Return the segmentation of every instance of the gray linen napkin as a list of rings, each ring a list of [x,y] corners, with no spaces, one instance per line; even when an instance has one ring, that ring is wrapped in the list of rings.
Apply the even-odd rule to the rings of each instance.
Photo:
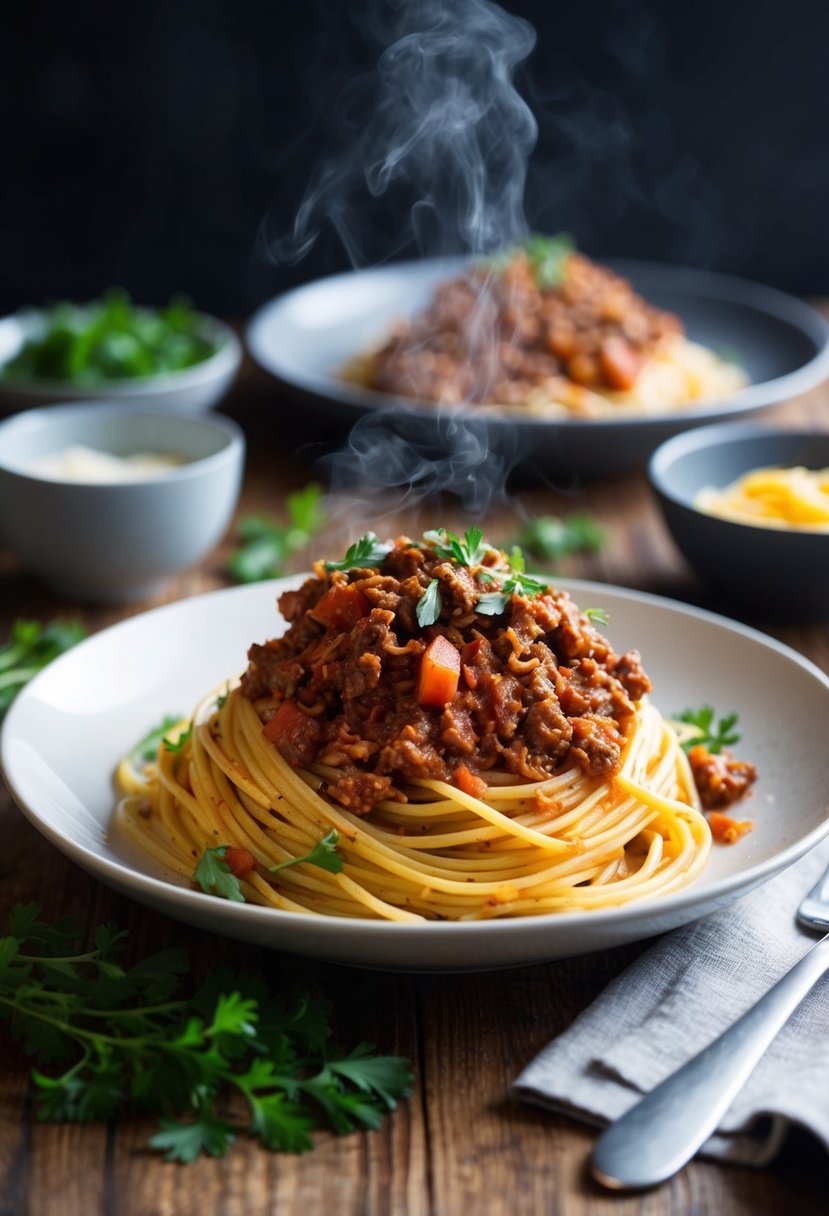
[[[622,974],[573,1023],[526,1067],[512,1086],[511,1095],[598,1125],[617,1119],[648,1091],[708,1044],[762,996],[819,938],[797,926],[795,916],[799,902],[829,862],[828,840],[782,874],[721,911],[663,937]],[[706,1155],[761,1166],[775,1157],[792,1122],[810,1129],[829,1151],[829,975],[814,988],[769,1049],[701,1152]]]

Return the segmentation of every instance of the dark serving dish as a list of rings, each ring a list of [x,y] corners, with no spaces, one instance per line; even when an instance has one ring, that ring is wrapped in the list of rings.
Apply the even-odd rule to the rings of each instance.
[[[447,417],[457,419],[459,414],[473,422],[476,435],[482,419],[489,445],[546,476],[565,477],[616,473],[642,464],[657,445],[676,433],[716,420],[749,414],[806,391],[829,375],[829,326],[810,306],[783,293],[750,282],[705,271],[630,261],[610,262],[649,301],[682,317],[689,338],[712,348],[735,350],[752,383],[731,398],[684,410],[618,419],[543,419],[516,412],[499,414],[485,407],[445,407],[381,394],[341,380],[340,371],[350,358],[380,343],[394,319],[414,314],[427,305],[438,282],[459,273],[467,259],[408,261],[330,277],[294,289],[263,306],[252,318],[245,333],[250,353],[264,370],[303,399],[305,411],[319,423],[347,428],[358,420],[383,415],[395,430],[420,437],[430,432],[443,444]]]
[[[702,428],[671,438],[654,453],[649,464],[649,477],[674,541],[698,574],[730,601],[749,610],[754,619],[829,620],[829,533],[771,528],[734,522],[707,514],[694,506],[695,497],[703,487],[723,488],[752,469],[771,466],[803,466],[813,469],[829,467],[829,432],[784,429],[743,422]]]

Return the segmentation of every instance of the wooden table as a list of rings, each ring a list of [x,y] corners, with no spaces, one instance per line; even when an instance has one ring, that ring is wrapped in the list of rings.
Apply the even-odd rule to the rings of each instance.
[[[338,1038],[348,1044],[364,1039],[413,1059],[416,1092],[378,1132],[340,1137],[324,1132],[307,1156],[273,1155],[241,1140],[224,1159],[203,1159],[185,1167],[165,1164],[145,1146],[154,1125],[138,1119],[88,1126],[38,1124],[34,1119],[27,1061],[0,1037],[0,1216],[189,1215],[367,1216],[458,1216],[462,1213],[538,1216],[710,1214],[824,1213],[829,1192],[829,1159],[805,1133],[795,1133],[772,1166],[759,1172],[697,1160],[669,1184],[643,1196],[611,1196],[590,1181],[584,1163],[596,1133],[579,1124],[509,1100],[508,1087],[522,1067],[576,1016],[641,950],[636,946],[503,973],[408,976],[344,969],[214,939],[149,912],[88,877],[35,832],[0,787],[0,924],[17,901],[41,901],[47,918],[71,912],[87,927],[112,919],[128,929],[136,955],[176,943],[191,951],[197,972],[222,960],[265,975],[274,987],[300,980],[325,991],[335,1004]],[[594,483],[565,498],[549,488],[521,488],[509,506],[499,505],[484,522],[490,537],[505,538],[515,526],[517,510],[539,513],[593,512],[610,536],[603,553],[569,562],[562,572],[633,586],[717,608],[675,552],[640,472]],[[286,492],[304,485],[312,474],[307,449],[295,453],[290,421],[298,412],[248,365],[225,409],[242,423],[252,441],[239,516],[256,509],[281,514]],[[60,602],[20,569],[11,554],[0,553],[0,640],[15,618],[78,614],[92,631],[153,605],[144,602],[119,610]],[[199,566],[178,578],[154,604],[223,586],[231,536]],[[822,625],[768,629],[829,670],[829,631]],[[402,528],[462,524],[457,502],[395,513]],[[828,387],[779,409],[777,418],[829,424]]]

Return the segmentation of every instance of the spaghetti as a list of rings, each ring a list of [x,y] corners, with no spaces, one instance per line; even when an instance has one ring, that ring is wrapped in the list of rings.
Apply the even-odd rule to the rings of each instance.
[[[711,839],[688,762],[673,729],[649,700],[650,684],[635,651],[619,656],[566,594],[524,574],[519,554],[506,557],[470,529],[462,542],[450,532],[382,546],[371,533],[353,546],[342,563],[317,563],[314,576],[279,599],[289,627],[283,637],[251,648],[249,668],[229,692],[208,695],[143,771],[128,759],[118,769],[119,816],[127,833],[162,865],[187,878],[207,848],[243,850],[251,865],[239,878],[243,898],[278,910],[402,921],[483,919],[607,908],[675,890],[694,879],[706,861]],[[332,832],[342,865],[335,872],[303,860]]]
[[[722,489],[706,488],[699,492],[696,505],[705,512],[734,522],[770,528],[825,532],[829,530],[829,469],[811,470],[801,466],[758,468],[750,471]]]
[[[691,882],[705,863],[712,837],[696,798],[692,774],[672,728],[646,699],[639,706],[620,770],[608,779],[591,778],[575,765],[540,783],[494,773],[482,797],[474,797],[444,782],[426,779],[406,785],[408,802],[382,801],[364,818],[334,805],[320,794],[333,771],[321,765],[295,770],[265,738],[257,713],[237,686],[219,709],[215,694],[197,707],[190,738],[180,753],[160,748],[157,762],[142,774],[124,760],[118,772],[121,822],[129,835],[160,864],[188,878],[206,845],[230,844],[248,849],[257,860],[256,870],[240,882],[246,900],[281,910],[400,921],[480,919],[615,907],[643,897],[665,894]],[[270,876],[268,867],[304,855],[330,828],[337,831],[345,868],[336,875],[309,865],[293,866]]]

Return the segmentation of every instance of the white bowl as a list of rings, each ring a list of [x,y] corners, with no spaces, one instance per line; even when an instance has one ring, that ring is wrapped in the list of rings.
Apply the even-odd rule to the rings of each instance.
[[[0,380],[0,413],[59,402],[101,400],[112,401],[123,400],[142,408],[188,413],[201,413],[217,405],[230,388],[240,365],[242,352],[241,343],[232,329],[223,322],[206,314],[198,314],[198,332],[217,348],[212,355],[191,367],[178,371],[142,377],[119,379],[100,385],[80,385],[69,381],[21,380]],[[37,310],[25,310],[0,320],[0,367],[15,357],[26,339],[42,329],[44,314]]]
[[[26,566],[62,595],[88,602],[125,602],[149,597],[171,576],[203,557],[222,537],[231,519],[241,485],[245,447],[243,433],[233,421],[218,415],[199,417],[135,409],[112,403],[61,404],[20,413],[0,423],[0,531]],[[176,456],[185,462],[160,475],[139,480],[93,483],[56,480],[31,467],[46,457],[58,455],[71,445],[80,445],[121,456],[148,451]]]

